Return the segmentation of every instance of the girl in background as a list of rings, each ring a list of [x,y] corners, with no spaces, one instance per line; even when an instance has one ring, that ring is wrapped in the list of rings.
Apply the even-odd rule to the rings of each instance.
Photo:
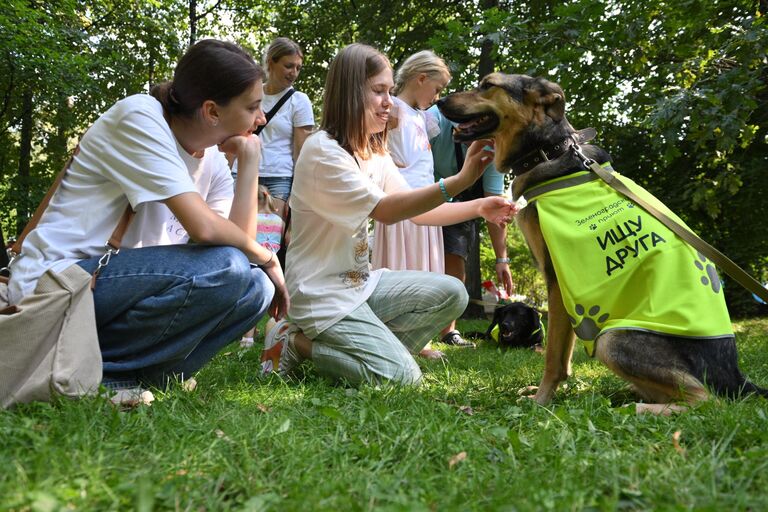
[[[262,246],[268,249],[273,253],[277,253],[280,249],[284,226],[284,222],[280,214],[275,200],[264,185],[259,185],[258,202],[258,223],[256,241]],[[259,333],[253,328],[244,334],[240,342],[241,347],[250,348],[254,342],[254,336]]]

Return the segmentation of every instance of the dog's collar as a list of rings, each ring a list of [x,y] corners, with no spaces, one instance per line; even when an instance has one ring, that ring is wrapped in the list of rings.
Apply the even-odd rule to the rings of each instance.
[[[596,135],[596,130],[593,128],[588,128],[574,132],[564,139],[554,144],[546,145],[532,151],[526,154],[512,163],[510,167],[513,176],[518,176],[524,174],[543,162],[557,158],[567,151],[570,146],[586,142],[593,139]]]

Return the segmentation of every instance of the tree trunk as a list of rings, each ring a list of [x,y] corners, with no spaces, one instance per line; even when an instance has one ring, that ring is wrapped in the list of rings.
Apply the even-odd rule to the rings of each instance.
[[[1,224],[0,226],[0,269],[7,267],[9,261],[6,250],[6,244],[3,233]],[[5,275],[4,273],[0,273],[0,275]]]
[[[30,216],[30,173],[31,163],[33,111],[33,98],[31,92],[25,92],[22,99],[22,108],[19,157],[18,164],[18,181],[19,185],[18,192],[20,198],[16,221],[16,233],[20,233],[26,224]]]
[[[196,31],[197,15],[196,10],[197,4],[197,0],[189,0],[189,26],[190,30],[189,37],[189,46],[191,47],[196,41]]]
[[[466,274],[465,286],[471,299],[481,300],[482,295],[480,263],[480,234],[482,226],[478,223],[477,227],[478,235],[470,246],[465,270]],[[493,58],[494,41],[487,37],[482,41],[478,70],[478,81],[488,74],[494,71],[495,65]],[[484,318],[485,314],[482,306],[478,304],[474,304],[470,302],[462,317],[467,318]],[[483,0],[482,4],[483,10],[493,7],[498,7],[498,0]]]

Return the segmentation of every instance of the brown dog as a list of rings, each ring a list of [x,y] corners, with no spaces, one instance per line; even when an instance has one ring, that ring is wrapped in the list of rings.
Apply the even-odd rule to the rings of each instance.
[[[477,89],[449,95],[437,104],[449,120],[460,123],[454,138],[463,142],[486,138],[495,138],[495,165],[500,172],[513,172],[513,197],[525,197],[529,204],[517,214],[518,223],[548,286],[549,319],[544,375],[534,397],[542,405],[550,401],[560,383],[570,375],[575,336],[595,342],[594,355],[632,386],[645,401],[663,404],[680,401],[691,403],[708,398],[708,388],[720,395],[735,396],[751,391],[768,397],[768,392],[746,380],[738,368],[734,338],[715,268],[624,196],[607,196],[613,192],[584,164],[586,158],[609,166],[610,156],[598,146],[583,144],[594,136],[594,130],[575,131],[565,117],[565,95],[559,85],[541,78],[495,73],[486,76]],[[594,206],[604,196],[611,198],[606,206]],[[671,260],[676,267],[666,270],[661,267]],[[653,412],[663,412],[666,406],[658,405]],[[562,211],[568,222],[557,220]],[[601,268],[588,266],[596,260]],[[624,284],[619,279],[633,279]]]

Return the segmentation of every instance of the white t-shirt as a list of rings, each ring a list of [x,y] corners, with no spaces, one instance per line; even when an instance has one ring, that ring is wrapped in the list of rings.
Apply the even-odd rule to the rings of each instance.
[[[36,228],[25,239],[20,257],[13,264],[9,289],[10,299],[14,304],[33,291],[40,276],[49,268],[58,273],[79,260],[103,254],[105,241],[109,238],[129,203],[138,213],[124,238],[124,247],[134,247],[186,241],[186,233],[180,234],[165,221],[172,216],[166,205],[153,203],[187,192],[211,193],[211,205],[220,213],[228,215],[232,194],[232,182],[224,157],[214,148],[209,148],[202,159],[193,158],[179,146],[164,117],[161,104],[150,95],[140,94],[123,99],[114,105],[93,124],[80,141],[80,149]]]
[[[206,148],[203,158],[196,158],[185,151],[177,142],[177,149],[197,190],[211,209],[223,217],[228,218],[231,209],[233,197],[233,180],[224,154],[215,147]],[[153,201],[140,204],[135,208],[136,214],[124,236],[122,246],[126,248],[134,248],[164,245],[183,244],[189,242],[189,235],[170,209],[163,202]]]
[[[312,338],[343,318],[370,297],[379,280],[382,270],[370,271],[368,237],[368,216],[386,194],[408,188],[389,155],[375,155],[368,160],[355,159],[323,130],[310,136],[306,141],[297,162],[290,204],[292,211],[292,233],[286,261],[286,281],[291,300],[290,316],[301,328],[308,337]]]
[[[293,155],[293,131],[294,127],[310,126],[314,125],[312,106],[306,94],[297,91],[285,102],[259,135],[262,143],[262,154],[259,173],[261,177],[293,177],[294,166]],[[279,100],[288,90],[285,89],[273,95],[264,94],[262,108],[265,113],[270,111]]]
[[[411,107],[397,97],[391,98],[397,107],[398,123],[397,127],[388,131],[388,148],[394,161],[399,165],[406,165],[398,169],[412,189],[423,187],[434,183],[434,164],[427,129],[427,122],[425,112]]]

